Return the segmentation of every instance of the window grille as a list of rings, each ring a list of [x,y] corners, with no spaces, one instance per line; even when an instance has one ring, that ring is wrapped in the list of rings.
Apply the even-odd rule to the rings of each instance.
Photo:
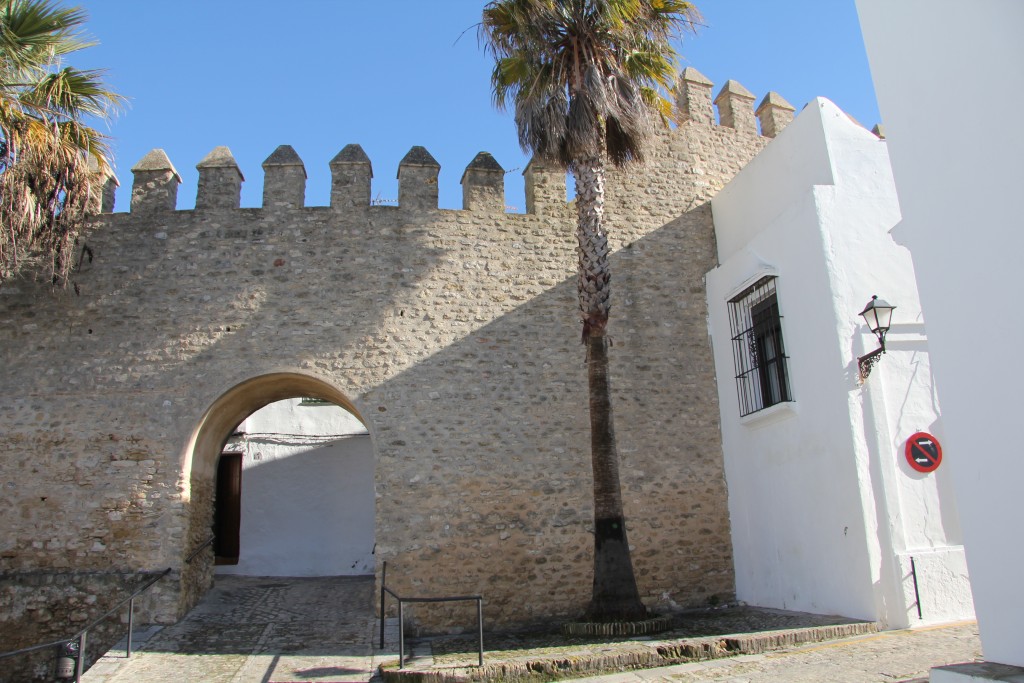
[[[774,276],[765,276],[729,301],[729,310],[739,406],[741,417],[779,403],[792,400],[787,373],[787,358],[784,347]]]

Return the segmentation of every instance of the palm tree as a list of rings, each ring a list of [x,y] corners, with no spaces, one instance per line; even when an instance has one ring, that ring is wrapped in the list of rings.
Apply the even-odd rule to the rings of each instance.
[[[36,263],[53,282],[65,282],[74,264],[73,251],[85,228],[102,180],[110,173],[109,153],[102,135],[84,122],[91,118],[106,119],[123,99],[104,85],[102,71],[76,69],[62,65],[63,57],[95,44],[82,38],[79,31],[87,16],[80,8],[62,8],[50,0],[0,0],[0,229],[0,284]]]
[[[693,28],[699,16],[693,4],[679,0],[494,0],[485,7],[480,31],[483,42],[495,59],[492,81],[494,100],[499,109],[512,105],[522,149],[568,170],[576,180],[578,290],[583,339],[587,353],[595,525],[594,580],[592,598],[584,618],[596,621],[643,619],[647,612],[639,597],[626,536],[611,405],[606,332],[610,308],[609,246],[603,220],[605,162],[618,166],[643,160],[645,146],[659,125],[666,124],[673,105],[667,97],[676,73],[676,54],[670,42],[684,30]]]

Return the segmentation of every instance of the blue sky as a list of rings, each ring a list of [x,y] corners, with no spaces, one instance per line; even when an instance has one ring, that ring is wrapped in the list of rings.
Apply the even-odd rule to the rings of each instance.
[[[178,199],[179,210],[194,206],[197,177],[195,165],[218,144],[230,147],[243,172],[242,207],[258,207],[262,200],[262,162],[281,144],[291,144],[304,161],[308,175],[306,205],[325,206],[329,200],[329,161],[346,143],[360,143],[373,162],[373,198],[396,199],[398,163],[412,145],[424,145],[440,163],[440,207],[461,208],[460,175],[478,151],[490,151],[506,170],[506,203],[524,210],[521,170],[528,160],[518,146],[511,114],[495,111],[490,100],[490,57],[479,47],[476,32],[483,0],[392,0],[386,4],[360,0],[176,0],[77,0],[89,12],[88,33],[101,43],[69,60],[79,68],[107,68],[107,82],[131,100],[109,127],[120,182],[116,211],[128,210],[133,165],[151,148],[164,148],[183,180]],[[880,122],[853,0],[699,0],[707,26],[681,43],[682,66],[693,66],[715,83],[714,92],[729,78],[739,81],[759,98],[774,89],[799,109],[814,96],[826,96],[868,128]]]

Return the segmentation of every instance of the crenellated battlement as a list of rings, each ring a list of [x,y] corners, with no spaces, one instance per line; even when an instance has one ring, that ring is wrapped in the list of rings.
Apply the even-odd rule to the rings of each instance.
[[[487,593],[494,626],[515,627],[577,615],[589,599],[592,499],[588,446],[577,437],[587,419],[578,318],[575,225],[565,170],[536,158],[523,165],[526,214],[506,213],[507,162],[483,151],[464,161],[461,210],[438,209],[440,163],[425,147],[412,147],[397,165],[376,172],[398,175],[397,204],[374,199],[372,161],[359,144],[347,144],[330,161],[329,205],[306,207],[307,166],[290,145],[266,149],[261,208],[240,208],[242,187],[257,171],[241,167],[227,146],[199,156],[194,209],[176,211],[182,177],[164,150],[152,149],[134,167],[130,212],[99,217],[75,275],[75,296],[53,296],[50,282],[23,278],[0,289],[0,393],[0,482],[13,510],[0,557],[0,570],[108,572],[170,566],[181,569],[176,580],[164,584],[160,621],[172,621],[197,601],[212,577],[213,551],[204,548],[214,514],[217,464],[225,439],[246,413],[277,397],[310,395],[354,407],[372,435],[374,466],[370,508],[379,537],[375,557],[401,568],[400,577],[428,576],[436,594]],[[711,199],[790,122],[794,108],[773,92],[760,100],[734,80],[718,87],[691,67],[681,74],[676,90],[678,120],[652,140],[645,165],[607,172],[604,209],[615,276],[613,325],[619,432],[630,465],[623,472],[645,604],[660,610],[730,599],[735,587],[704,274],[719,265]],[[524,599],[522,572],[496,572],[488,558],[500,555],[529,569],[530,590]],[[113,176],[96,199],[110,212]],[[340,492],[332,464],[324,490]]]
[[[776,92],[769,92],[754,109],[755,96],[735,80],[727,80],[712,100],[713,83],[697,70],[688,66],[680,75],[675,92],[679,126],[670,134],[682,136],[691,125],[731,130],[738,136],[773,138],[793,119],[794,108]],[[181,178],[162,149],[153,149],[131,169],[134,175],[130,211],[142,214],[174,210]],[[214,149],[196,165],[199,177],[195,208],[199,212],[239,208],[243,175],[230,150],[222,146]],[[269,211],[285,211],[303,208],[307,176],[303,161],[291,146],[280,145],[262,164],[264,175],[262,208]],[[331,181],[330,208],[339,210],[371,206],[371,182],[373,175],[370,159],[358,144],[348,144],[330,161]],[[441,166],[425,147],[414,145],[398,165],[398,209],[407,211],[438,210],[438,178]],[[504,182],[505,170],[489,152],[480,152],[466,167],[460,180],[463,188],[463,210],[481,213],[501,213],[505,211]],[[547,214],[565,211],[565,173],[534,158],[523,171],[528,214]],[[104,213],[114,210],[112,192],[108,192],[102,206]],[[111,190],[117,181],[112,176],[108,181]]]

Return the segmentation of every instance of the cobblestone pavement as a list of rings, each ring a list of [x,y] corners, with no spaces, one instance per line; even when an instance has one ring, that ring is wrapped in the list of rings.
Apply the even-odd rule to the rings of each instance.
[[[975,621],[949,625],[885,632],[804,646],[760,655],[749,655],[640,671],[577,679],[575,683],[670,683],[704,681],[724,683],[923,683],[927,681],[930,667],[981,659],[981,648]]]
[[[379,653],[372,648],[374,632],[373,577],[336,577],[309,579],[224,576],[217,576],[214,587],[185,619],[152,635],[129,660],[116,647],[88,671],[82,680],[88,683],[193,683],[279,683],[290,681],[368,682],[379,664],[378,656],[395,656],[387,652]]]
[[[176,625],[137,633],[137,641],[147,638],[129,660],[117,646],[83,676],[85,683],[292,683],[297,682],[368,683],[385,660],[394,678],[398,652],[375,650],[378,623],[374,617],[373,577],[336,577],[309,579],[218,576],[213,588],[184,620]],[[657,683],[715,681],[722,683],[873,683],[926,682],[930,667],[980,659],[980,645],[974,621],[952,625],[868,634],[771,651],[574,680],[595,683]],[[485,635],[487,669],[509,671],[505,664],[521,658],[576,662],[593,671],[617,656],[628,662],[631,653],[656,646],[658,641],[643,639],[572,644],[553,636],[542,643],[534,637]],[[703,633],[747,633],[756,640],[818,628],[817,622],[837,623],[834,618],[738,607],[687,618],[688,629],[699,642]],[[456,660],[475,660],[475,647],[461,647],[458,638],[410,641],[408,669],[395,679],[422,680],[423,675],[464,673],[467,679],[481,671]],[[388,619],[387,647],[397,647],[397,624]]]

